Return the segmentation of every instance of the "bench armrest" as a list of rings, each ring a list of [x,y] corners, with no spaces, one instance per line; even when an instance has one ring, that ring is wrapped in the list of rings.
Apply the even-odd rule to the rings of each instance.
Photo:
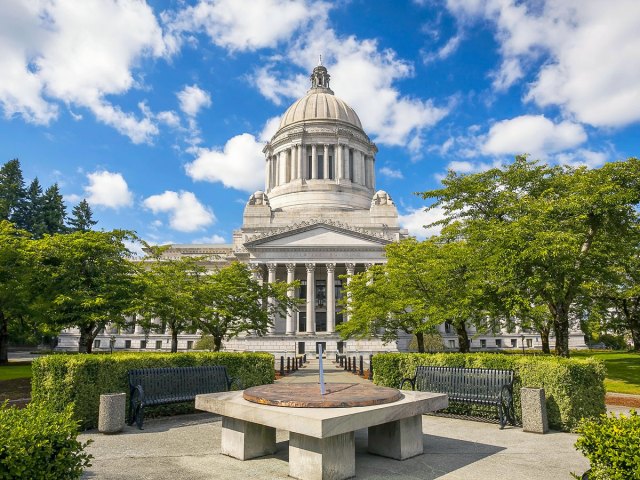
[[[414,390],[415,390],[415,383],[416,377],[412,377],[414,378],[403,378],[399,386],[399,389],[402,390],[405,383],[407,382],[411,385],[411,389]]]

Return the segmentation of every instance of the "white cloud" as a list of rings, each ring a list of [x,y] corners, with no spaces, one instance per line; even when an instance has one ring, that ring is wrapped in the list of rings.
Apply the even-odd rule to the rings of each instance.
[[[218,0],[206,1],[200,0],[197,4],[186,8],[171,18],[167,18],[169,26],[175,36],[180,37],[184,32],[205,31],[214,44],[232,51],[243,51],[276,46],[281,42],[285,41],[310,22],[325,16],[330,7],[328,3],[316,1],[262,0]]]
[[[211,101],[210,94],[196,85],[195,84],[190,86],[185,86],[183,90],[177,93],[181,110],[187,115],[191,117],[195,117],[201,108],[211,106]]]
[[[397,56],[394,50],[380,48],[376,40],[368,39],[360,40],[354,36],[340,37],[329,25],[328,19],[324,16],[316,19],[307,31],[295,38],[284,55],[278,58],[269,66],[258,70],[254,77],[255,84],[264,96],[278,104],[285,98],[290,99],[300,97],[309,86],[308,75],[316,64],[318,52],[322,52],[324,61],[331,75],[331,88],[353,108],[357,111],[366,132],[372,135],[375,141],[382,144],[406,147],[414,153],[421,151],[424,132],[449,113],[451,106],[436,106],[432,100],[402,95],[394,82],[414,75],[413,65]],[[276,61],[288,65],[292,63],[304,69],[306,75],[281,73],[273,66]]]
[[[105,170],[86,174],[90,184],[84,187],[87,196],[87,200],[91,205],[117,209],[121,207],[130,206],[133,201],[133,197],[123,176],[119,173],[113,173]]]
[[[225,244],[226,242],[225,238],[219,235],[215,234],[211,235],[213,236],[198,238],[199,239],[194,239],[192,243],[197,244]]]
[[[173,128],[178,128],[180,125],[180,118],[175,112],[171,111],[163,111],[156,114],[156,118],[161,122]]]
[[[145,207],[150,209],[155,214],[163,212],[169,214],[169,224],[173,229],[184,232],[191,232],[199,230],[211,224],[215,221],[215,217],[212,211],[208,208],[200,203],[192,192],[180,191],[181,192],[165,191],[164,193],[146,198],[143,203]]]
[[[610,154],[603,152],[598,152],[586,149],[579,149],[575,151],[559,154],[555,156],[555,161],[558,163],[575,167],[582,166],[586,166],[589,168],[596,168],[601,166],[610,158]]]
[[[400,179],[405,178],[400,170],[396,170],[388,167],[382,167],[379,171],[380,174],[389,178],[396,179]]]
[[[281,120],[281,116],[277,116],[271,118],[266,121],[264,126],[259,136],[260,141],[267,143],[266,142],[270,141],[273,136],[277,131]]]
[[[223,149],[194,148],[196,159],[186,165],[186,173],[194,180],[199,181],[220,182],[225,186],[249,192],[253,192],[264,187],[264,167],[265,159],[262,150],[264,143],[259,141],[252,135],[247,132],[229,139]]]
[[[98,120],[115,128],[136,143],[147,142],[159,132],[151,118],[124,111],[106,98],[126,93],[137,85],[132,72],[142,58],[157,58],[168,53],[161,31],[151,8],[145,2],[133,0],[110,1],[92,0],[49,0],[37,2],[23,2],[16,0],[7,0],[0,3],[0,69],[3,73],[0,79],[0,104],[6,117],[21,115],[25,121],[46,125],[57,117],[60,103],[89,109]]]
[[[460,44],[463,39],[463,35],[459,33],[454,36],[450,38],[444,46],[439,49],[434,53],[428,52],[423,53],[423,63],[429,63],[433,62],[437,60],[442,60],[447,58],[453,54],[458,48]]]
[[[442,226],[433,226],[425,229],[424,226],[443,219],[444,217],[444,213],[443,209],[439,207],[426,211],[425,208],[409,209],[407,213],[398,217],[401,227],[408,229],[410,235],[414,236],[419,239],[425,239],[425,238],[440,234]]]
[[[636,0],[587,1],[581,0],[543,0],[535,2],[522,2],[515,0],[447,0],[448,8],[461,19],[487,18],[495,23],[503,61],[493,85],[500,91],[522,77],[522,70],[528,65],[540,65],[525,97],[540,106],[558,106],[568,115],[583,123],[601,127],[626,125],[640,120],[640,27],[640,3]]]
[[[495,123],[490,129],[486,141],[482,147],[483,153],[496,155],[529,153],[535,156],[541,156],[575,147],[586,141],[587,136],[581,125],[567,121],[556,124],[542,115],[525,115]]]

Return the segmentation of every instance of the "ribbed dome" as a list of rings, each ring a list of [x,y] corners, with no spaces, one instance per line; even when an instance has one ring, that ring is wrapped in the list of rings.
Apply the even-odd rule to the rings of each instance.
[[[306,95],[290,106],[282,117],[279,128],[281,129],[289,125],[299,122],[311,120],[339,120],[352,124],[358,128],[362,129],[361,121],[355,111],[342,100],[333,95],[328,88],[312,88]]]

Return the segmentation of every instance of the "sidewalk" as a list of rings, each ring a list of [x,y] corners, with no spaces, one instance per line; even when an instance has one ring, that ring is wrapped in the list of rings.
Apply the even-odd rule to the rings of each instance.
[[[423,430],[424,454],[404,461],[398,461],[372,455],[367,452],[367,429],[356,431],[356,474],[358,479],[385,479],[390,477],[404,479],[480,480],[498,478],[524,480],[571,479],[570,471],[581,474],[588,469],[588,461],[573,448],[577,435],[554,432],[544,435],[525,433],[519,428],[509,427],[501,430],[494,424],[442,417],[423,416]],[[107,479],[156,480],[191,479],[195,480],[216,479],[244,480],[248,478],[265,479],[288,479],[288,432],[278,430],[276,439],[278,450],[276,454],[243,462],[220,454],[221,417],[203,413],[198,414],[147,420],[143,431],[127,426],[120,435],[102,435],[94,430],[80,434],[80,441],[94,440],[86,450],[94,456],[93,465],[85,472],[84,479]],[[333,383],[368,383],[369,381],[345,371],[329,362],[324,365],[325,381]],[[318,360],[311,360],[301,369],[278,381],[284,383],[318,382]]]

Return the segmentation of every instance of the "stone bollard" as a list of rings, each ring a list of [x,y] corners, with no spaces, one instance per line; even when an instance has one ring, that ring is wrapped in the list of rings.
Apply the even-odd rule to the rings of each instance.
[[[362,376],[364,375],[363,361],[363,357],[364,356],[360,355],[359,360],[359,375]]]
[[[522,417],[523,431],[527,432],[540,433],[545,434],[548,430],[548,424],[545,393],[543,388],[526,388],[521,388],[521,399]]]
[[[356,356],[353,356],[352,365],[352,373],[357,373]]]
[[[100,433],[109,434],[120,432],[123,428],[125,423],[125,411],[126,393],[114,393],[112,394],[104,394],[100,395],[99,414],[98,430]]]
[[[290,363],[291,358],[289,357],[287,357],[287,364],[286,369],[287,373],[290,373],[291,369],[291,361]]]
[[[373,380],[373,367],[372,360],[373,356],[371,353],[369,356],[369,375],[368,379],[371,380]]]
[[[282,355],[280,358],[280,375],[283,376],[284,376],[284,358]]]

